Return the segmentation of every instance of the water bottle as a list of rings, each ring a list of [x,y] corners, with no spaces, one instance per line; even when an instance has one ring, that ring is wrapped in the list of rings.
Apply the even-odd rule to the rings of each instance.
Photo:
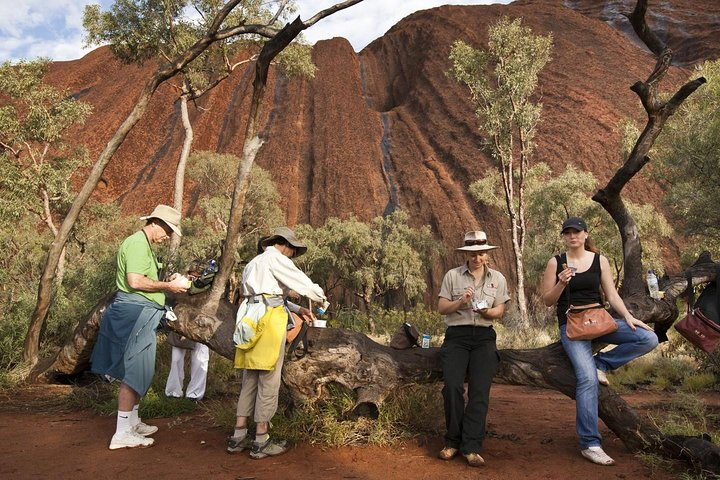
[[[316,313],[321,316],[325,314],[330,304],[328,301],[326,301],[320,306],[316,307]]]
[[[206,268],[202,271],[202,276],[204,276],[212,274],[217,273],[218,270],[216,261],[213,258],[208,264]]]
[[[198,289],[203,289],[209,286],[212,282],[216,273],[218,272],[218,267],[215,259],[209,261],[207,266],[203,270],[201,274],[192,282],[194,286]]]
[[[422,348],[426,349],[430,347],[430,338],[431,338],[429,334],[423,334],[422,337],[421,344],[421,348]]]
[[[658,280],[655,274],[654,270],[650,269],[647,274],[647,283],[649,291],[650,297],[654,299],[660,299],[659,293],[659,289]]]

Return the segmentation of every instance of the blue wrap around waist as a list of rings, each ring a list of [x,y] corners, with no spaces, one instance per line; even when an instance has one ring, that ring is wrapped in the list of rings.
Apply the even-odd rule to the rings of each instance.
[[[91,372],[120,380],[142,396],[146,394],[151,384],[155,367],[156,345],[156,329],[165,311],[164,307],[140,295],[118,291],[114,300],[102,316],[99,332],[91,358]]]

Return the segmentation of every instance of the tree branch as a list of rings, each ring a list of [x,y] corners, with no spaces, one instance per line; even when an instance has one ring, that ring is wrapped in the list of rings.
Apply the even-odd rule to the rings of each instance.
[[[642,247],[638,230],[634,219],[628,210],[621,196],[622,189],[650,160],[648,154],[668,118],[673,114],[686,98],[706,81],[702,77],[687,83],[667,102],[663,103],[658,97],[658,85],[669,69],[672,59],[672,51],[648,28],[645,18],[647,7],[647,0],[638,0],[635,9],[629,18],[637,35],[658,58],[654,70],[645,82],[637,82],[631,88],[638,96],[648,115],[647,123],[625,163],[616,172],[605,187],[600,189],[592,198],[601,205],[611,216],[617,225],[621,235],[624,257],[624,276],[620,291],[622,297],[645,294],[644,273],[642,266]]]
[[[628,18],[638,36],[653,53],[657,56],[662,56],[667,47],[664,43],[648,26],[645,19],[647,8],[647,0],[638,0],[634,10]]]

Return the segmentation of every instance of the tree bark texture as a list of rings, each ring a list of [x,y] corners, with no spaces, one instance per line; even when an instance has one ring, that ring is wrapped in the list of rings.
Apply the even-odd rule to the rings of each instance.
[[[187,162],[189,157],[194,135],[192,125],[189,118],[188,107],[188,97],[190,94],[185,83],[182,93],[179,98],[182,122],[185,135],[184,136],[183,144],[176,171],[173,205],[173,208],[181,212],[183,211],[184,181]],[[170,242],[170,259],[174,262],[182,238],[173,232]],[[173,268],[168,271],[174,271]]]

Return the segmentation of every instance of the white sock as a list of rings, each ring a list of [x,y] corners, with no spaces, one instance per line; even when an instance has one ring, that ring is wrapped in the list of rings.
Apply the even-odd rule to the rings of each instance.
[[[127,412],[118,410],[117,414],[116,433],[120,433],[127,432],[132,430],[131,418],[132,412],[127,410]]]
[[[234,431],[234,433],[233,437],[241,439],[244,439],[247,435],[247,429],[246,427],[240,428],[236,427]]]
[[[130,422],[131,426],[133,427],[140,423],[139,410],[139,404],[135,404],[133,408],[132,413],[131,411]]]
[[[255,442],[258,444],[261,444],[265,442],[269,439],[269,434],[267,433],[263,434],[257,434],[255,438]]]

